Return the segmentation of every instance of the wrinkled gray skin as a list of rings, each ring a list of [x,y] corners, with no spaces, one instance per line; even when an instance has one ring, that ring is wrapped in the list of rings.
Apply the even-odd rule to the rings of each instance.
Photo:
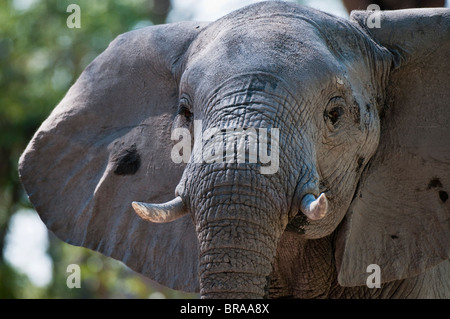
[[[123,261],[132,268],[167,286],[188,291],[200,291],[202,298],[277,297],[314,298],[398,298],[450,297],[449,236],[450,199],[450,139],[449,92],[450,12],[446,9],[403,10],[382,13],[380,30],[365,28],[366,12],[355,12],[348,21],[308,8],[281,2],[265,2],[246,7],[211,23],[182,23],[146,28],[121,35],[84,72],[36,134],[20,159],[20,176],[32,203],[50,229],[67,242],[88,247]],[[237,127],[280,128],[280,169],[274,174],[261,174],[257,164],[203,163],[174,164],[170,158],[170,131],[178,126],[192,129],[193,119],[203,121],[203,129]],[[189,214],[170,223],[156,224],[143,221],[133,212],[131,201],[162,202],[173,199],[174,191],[182,200]],[[317,220],[308,219],[300,209],[301,199],[309,193],[316,197],[323,192],[329,200],[325,218]],[[381,270],[381,288],[369,289],[366,285],[369,264],[378,264]],[[195,139],[192,157],[198,156],[202,141]]]

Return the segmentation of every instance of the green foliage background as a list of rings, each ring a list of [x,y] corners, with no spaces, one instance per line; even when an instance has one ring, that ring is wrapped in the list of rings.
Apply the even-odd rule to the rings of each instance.
[[[65,244],[50,233],[48,254],[53,261],[53,274],[51,282],[46,287],[35,287],[26,275],[20,273],[4,259],[5,238],[12,215],[21,209],[31,207],[18,179],[17,164],[19,156],[39,126],[61,99],[83,70],[96,56],[102,52],[117,35],[136,28],[165,22],[170,4],[170,0],[87,0],[83,1],[67,0],[45,0],[25,1],[1,0],[0,5],[0,298],[145,298],[157,296],[164,296],[169,298],[196,297],[196,294],[185,294],[155,285],[147,279],[135,273],[119,262],[86,249]],[[81,268],[81,289],[67,289],[66,282],[68,274],[65,270],[69,264],[79,264]],[[71,12],[66,12],[67,6],[72,3],[78,4],[81,9],[81,28],[69,29],[65,23]],[[27,7],[20,6],[28,2],[32,5]]]

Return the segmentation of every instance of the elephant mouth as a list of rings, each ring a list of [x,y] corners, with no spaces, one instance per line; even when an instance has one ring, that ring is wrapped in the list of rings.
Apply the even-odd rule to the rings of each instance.
[[[222,171],[210,165],[198,166],[194,179],[188,182],[189,187],[183,190],[181,195],[166,203],[156,204],[133,202],[133,207],[139,216],[151,222],[164,223],[173,221],[187,214],[191,214],[197,231],[199,250],[199,275],[202,298],[262,298],[267,295],[269,283],[268,279],[273,270],[273,264],[276,253],[277,244],[288,222],[286,213],[288,206],[281,198],[273,185],[274,181],[267,177],[256,176],[257,169],[241,169]],[[308,193],[300,199],[300,209],[306,217],[315,220],[323,218],[327,214],[328,202],[324,192],[318,196]],[[200,185],[207,180],[215,181],[204,188]],[[186,201],[186,194],[191,194]]]

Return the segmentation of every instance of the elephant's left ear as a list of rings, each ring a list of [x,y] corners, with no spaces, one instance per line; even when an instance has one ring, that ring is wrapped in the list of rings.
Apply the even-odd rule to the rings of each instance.
[[[200,32],[206,27],[208,23],[180,22],[171,24],[151,26],[122,34],[112,41],[106,50],[90,63],[64,97],[37,131],[20,158],[19,165],[20,178],[32,204],[47,227],[62,240],[74,245],[87,247],[124,262],[131,268],[166,286],[187,291],[198,291],[198,250],[195,229],[189,215],[164,225],[149,223],[141,219],[132,208],[132,201],[163,202],[173,198],[175,188],[181,178],[185,164],[174,161],[172,155],[172,124],[178,112],[179,102],[179,81],[189,54],[189,48]]]
[[[336,251],[339,283],[344,286],[366,285],[368,266],[376,263],[381,269],[381,283],[415,276],[449,259],[450,241],[450,49],[450,9],[437,9],[414,9],[382,12],[379,17],[364,11],[352,12],[351,19],[378,44],[390,51],[392,55],[392,68],[386,91],[386,103],[381,115],[381,137],[377,152],[363,174],[358,190],[347,214],[338,232]]]

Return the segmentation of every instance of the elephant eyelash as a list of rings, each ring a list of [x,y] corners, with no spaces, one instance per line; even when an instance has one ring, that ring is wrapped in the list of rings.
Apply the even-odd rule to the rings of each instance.
[[[330,99],[328,103],[327,107],[324,112],[324,119],[326,122],[329,121],[333,127],[337,124],[341,117],[345,112],[343,107],[345,104],[345,100],[342,96],[338,95]]]

